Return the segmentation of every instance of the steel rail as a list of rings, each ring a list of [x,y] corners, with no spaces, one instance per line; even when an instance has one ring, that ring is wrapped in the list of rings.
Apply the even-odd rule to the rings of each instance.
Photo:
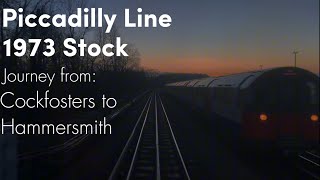
[[[167,123],[169,127],[172,137],[174,141],[175,146],[177,150],[179,157],[184,169],[186,175],[188,180],[190,180],[190,177],[185,163],[179,147],[177,142],[173,131],[171,125],[167,114],[164,106],[161,99],[160,95],[158,95],[160,102],[162,108],[166,118]]]
[[[147,106],[150,106],[152,96],[150,95],[142,110],[136,123],[126,143],[120,155],[120,156],[117,161],[108,179],[111,180],[113,180],[115,177],[115,175],[118,170],[124,156],[127,151],[128,148],[136,131],[137,127],[140,122],[143,115],[145,111]]]

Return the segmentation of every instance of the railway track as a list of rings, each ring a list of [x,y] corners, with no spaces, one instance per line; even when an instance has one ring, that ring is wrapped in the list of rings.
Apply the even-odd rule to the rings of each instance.
[[[180,150],[168,117],[160,96],[156,93],[152,93],[147,101],[125,146],[122,151],[120,156],[113,169],[109,178],[109,180],[118,179],[164,179],[190,179],[189,173]]]
[[[56,144],[43,149],[38,150],[29,152],[26,152],[18,154],[18,159],[21,160],[33,159],[34,158],[45,155],[52,154],[60,152],[67,152],[71,150],[79,145],[90,137],[90,134],[77,134],[79,135],[75,135],[64,142],[60,144]],[[128,103],[127,103],[118,109],[113,113],[106,117],[107,122],[109,122],[116,118],[120,114],[127,110],[131,105],[140,99],[147,94],[147,90],[136,97]],[[10,130],[9,128],[8,131]]]
[[[320,179],[320,153],[314,150],[309,150],[303,152],[298,155],[298,165],[299,169],[309,176],[315,179]]]

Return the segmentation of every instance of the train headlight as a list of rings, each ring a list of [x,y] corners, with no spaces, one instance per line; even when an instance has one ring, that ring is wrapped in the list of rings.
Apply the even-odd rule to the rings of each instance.
[[[261,121],[265,121],[268,120],[268,116],[266,114],[262,113],[261,115],[260,113],[260,119]]]
[[[319,119],[318,115],[314,114],[310,116],[310,120],[314,122],[317,122]]]

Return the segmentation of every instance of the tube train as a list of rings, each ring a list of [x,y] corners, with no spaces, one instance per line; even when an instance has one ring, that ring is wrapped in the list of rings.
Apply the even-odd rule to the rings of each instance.
[[[237,136],[246,142],[254,142],[254,144],[275,144],[287,147],[301,147],[306,145],[317,146],[319,142],[319,77],[316,75],[306,70],[293,67],[281,67],[270,69],[236,74],[219,77],[210,77],[202,79],[166,84],[165,91],[209,113],[213,113],[222,117],[228,127],[236,132]]]

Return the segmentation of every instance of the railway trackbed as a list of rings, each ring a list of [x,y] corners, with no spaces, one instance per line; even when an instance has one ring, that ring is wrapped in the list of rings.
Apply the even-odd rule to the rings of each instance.
[[[109,180],[118,179],[174,179],[190,179],[189,173],[180,150],[168,117],[160,96],[156,93],[152,93],[145,105],[127,142],[122,151],[110,175]]]

